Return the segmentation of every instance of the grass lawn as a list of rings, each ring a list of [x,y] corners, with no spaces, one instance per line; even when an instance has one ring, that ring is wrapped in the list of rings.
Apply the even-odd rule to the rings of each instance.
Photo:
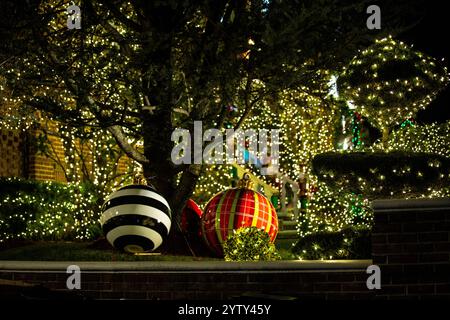
[[[216,258],[204,257],[181,256],[165,255],[135,255],[123,253],[112,250],[103,250],[90,248],[91,242],[81,242],[43,241],[0,251],[0,260],[4,260],[55,261],[192,261],[221,260]]]
[[[175,255],[135,255],[123,253],[113,250],[96,249],[89,247],[93,242],[75,242],[53,241],[40,241],[2,250],[0,250],[0,260],[39,261],[203,261],[224,260],[219,258],[207,257],[199,257]],[[289,244],[284,243],[277,245],[283,260],[295,259],[288,249]]]

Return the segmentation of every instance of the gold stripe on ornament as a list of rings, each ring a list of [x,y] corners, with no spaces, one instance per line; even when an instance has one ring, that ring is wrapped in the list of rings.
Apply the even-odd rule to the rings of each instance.
[[[241,190],[237,189],[236,192],[235,197],[233,201],[230,213],[228,227],[228,235],[232,234],[232,233],[234,229],[234,218],[236,214],[236,209],[238,201],[240,196]]]
[[[223,204],[224,200],[227,196],[229,192],[230,191],[226,191],[222,196],[221,199],[220,199],[216,209],[215,222],[215,229],[218,239],[219,243],[223,244],[223,240],[221,235],[220,224],[220,216],[221,208]]]
[[[272,220],[273,208],[270,202],[266,200],[266,204],[269,206],[267,224],[265,230],[268,234],[271,226]]]
[[[255,200],[254,207],[254,213],[252,222],[252,226],[257,226],[257,224],[259,213],[259,205],[258,194],[257,192],[253,192],[254,196],[254,202]]]

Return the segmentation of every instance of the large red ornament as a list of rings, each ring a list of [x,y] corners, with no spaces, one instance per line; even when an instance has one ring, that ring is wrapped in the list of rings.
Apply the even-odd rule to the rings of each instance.
[[[198,205],[192,199],[188,199],[184,208],[182,211],[181,222],[181,230],[186,233],[190,233],[195,234],[200,237],[201,236],[200,225],[201,218],[202,214],[202,211]]]
[[[229,235],[233,234],[233,231],[243,227],[248,227],[255,226],[265,230],[269,235],[272,242],[275,240],[278,230],[278,220],[276,211],[271,202],[263,195],[258,192],[254,191],[247,185],[227,190],[216,194],[207,204],[202,216],[201,225],[203,238],[210,249],[220,256],[224,256],[222,246]]]

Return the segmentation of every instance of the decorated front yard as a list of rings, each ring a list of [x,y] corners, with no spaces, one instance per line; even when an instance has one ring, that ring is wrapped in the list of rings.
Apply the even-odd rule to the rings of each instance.
[[[67,21],[67,1],[44,0],[24,11],[8,1],[10,31],[2,33],[0,56],[0,243],[2,260],[118,260],[255,261],[370,259],[374,200],[450,197],[450,121],[440,113],[449,103],[438,99],[450,81],[446,61],[423,46],[415,47],[411,38],[406,41],[401,30],[410,28],[397,9],[377,32],[346,21],[360,21],[363,4],[350,4],[344,8],[335,1],[326,1],[330,10],[317,16],[324,8],[322,2],[310,1],[301,6],[295,1],[223,1],[219,4],[193,1],[120,2],[86,1],[81,9],[84,27],[70,28],[71,20]],[[17,21],[29,21],[17,26]]]

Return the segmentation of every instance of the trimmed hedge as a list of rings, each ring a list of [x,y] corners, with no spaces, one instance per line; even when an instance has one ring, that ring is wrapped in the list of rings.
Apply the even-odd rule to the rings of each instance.
[[[371,230],[366,228],[351,227],[338,232],[328,232],[324,231],[308,235],[300,239],[293,247],[292,252],[300,258],[305,260],[334,259],[371,259]]]
[[[223,247],[224,253],[224,257],[226,261],[267,261],[280,260],[281,258],[276,249],[275,245],[270,240],[268,233],[256,227],[244,227],[238,229],[231,235],[226,240]]]
[[[377,41],[363,51],[357,54],[337,79],[337,86],[341,97],[352,102],[360,113],[381,129],[400,123],[406,118],[410,118],[419,110],[425,108],[446,85],[449,79],[445,63],[423,53],[414,50],[409,46],[397,40],[388,37]]]
[[[312,162],[313,172],[322,181],[332,188],[363,195],[369,198],[399,198],[427,195],[434,189],[448,188],[450,184],[450,159],[440,155],[424,153],[400,152],[396,151],[387,153],[383,152],[326,153],[315,156]]]
[[[54,240],[93,239],[101,234],[99,222],[100,204],[102,200],[97,198],[95,192],[89,184],[64,184],[53,182],[26,180],[15,178],[0,178],[0,241],[16,239],[43,240]]]

